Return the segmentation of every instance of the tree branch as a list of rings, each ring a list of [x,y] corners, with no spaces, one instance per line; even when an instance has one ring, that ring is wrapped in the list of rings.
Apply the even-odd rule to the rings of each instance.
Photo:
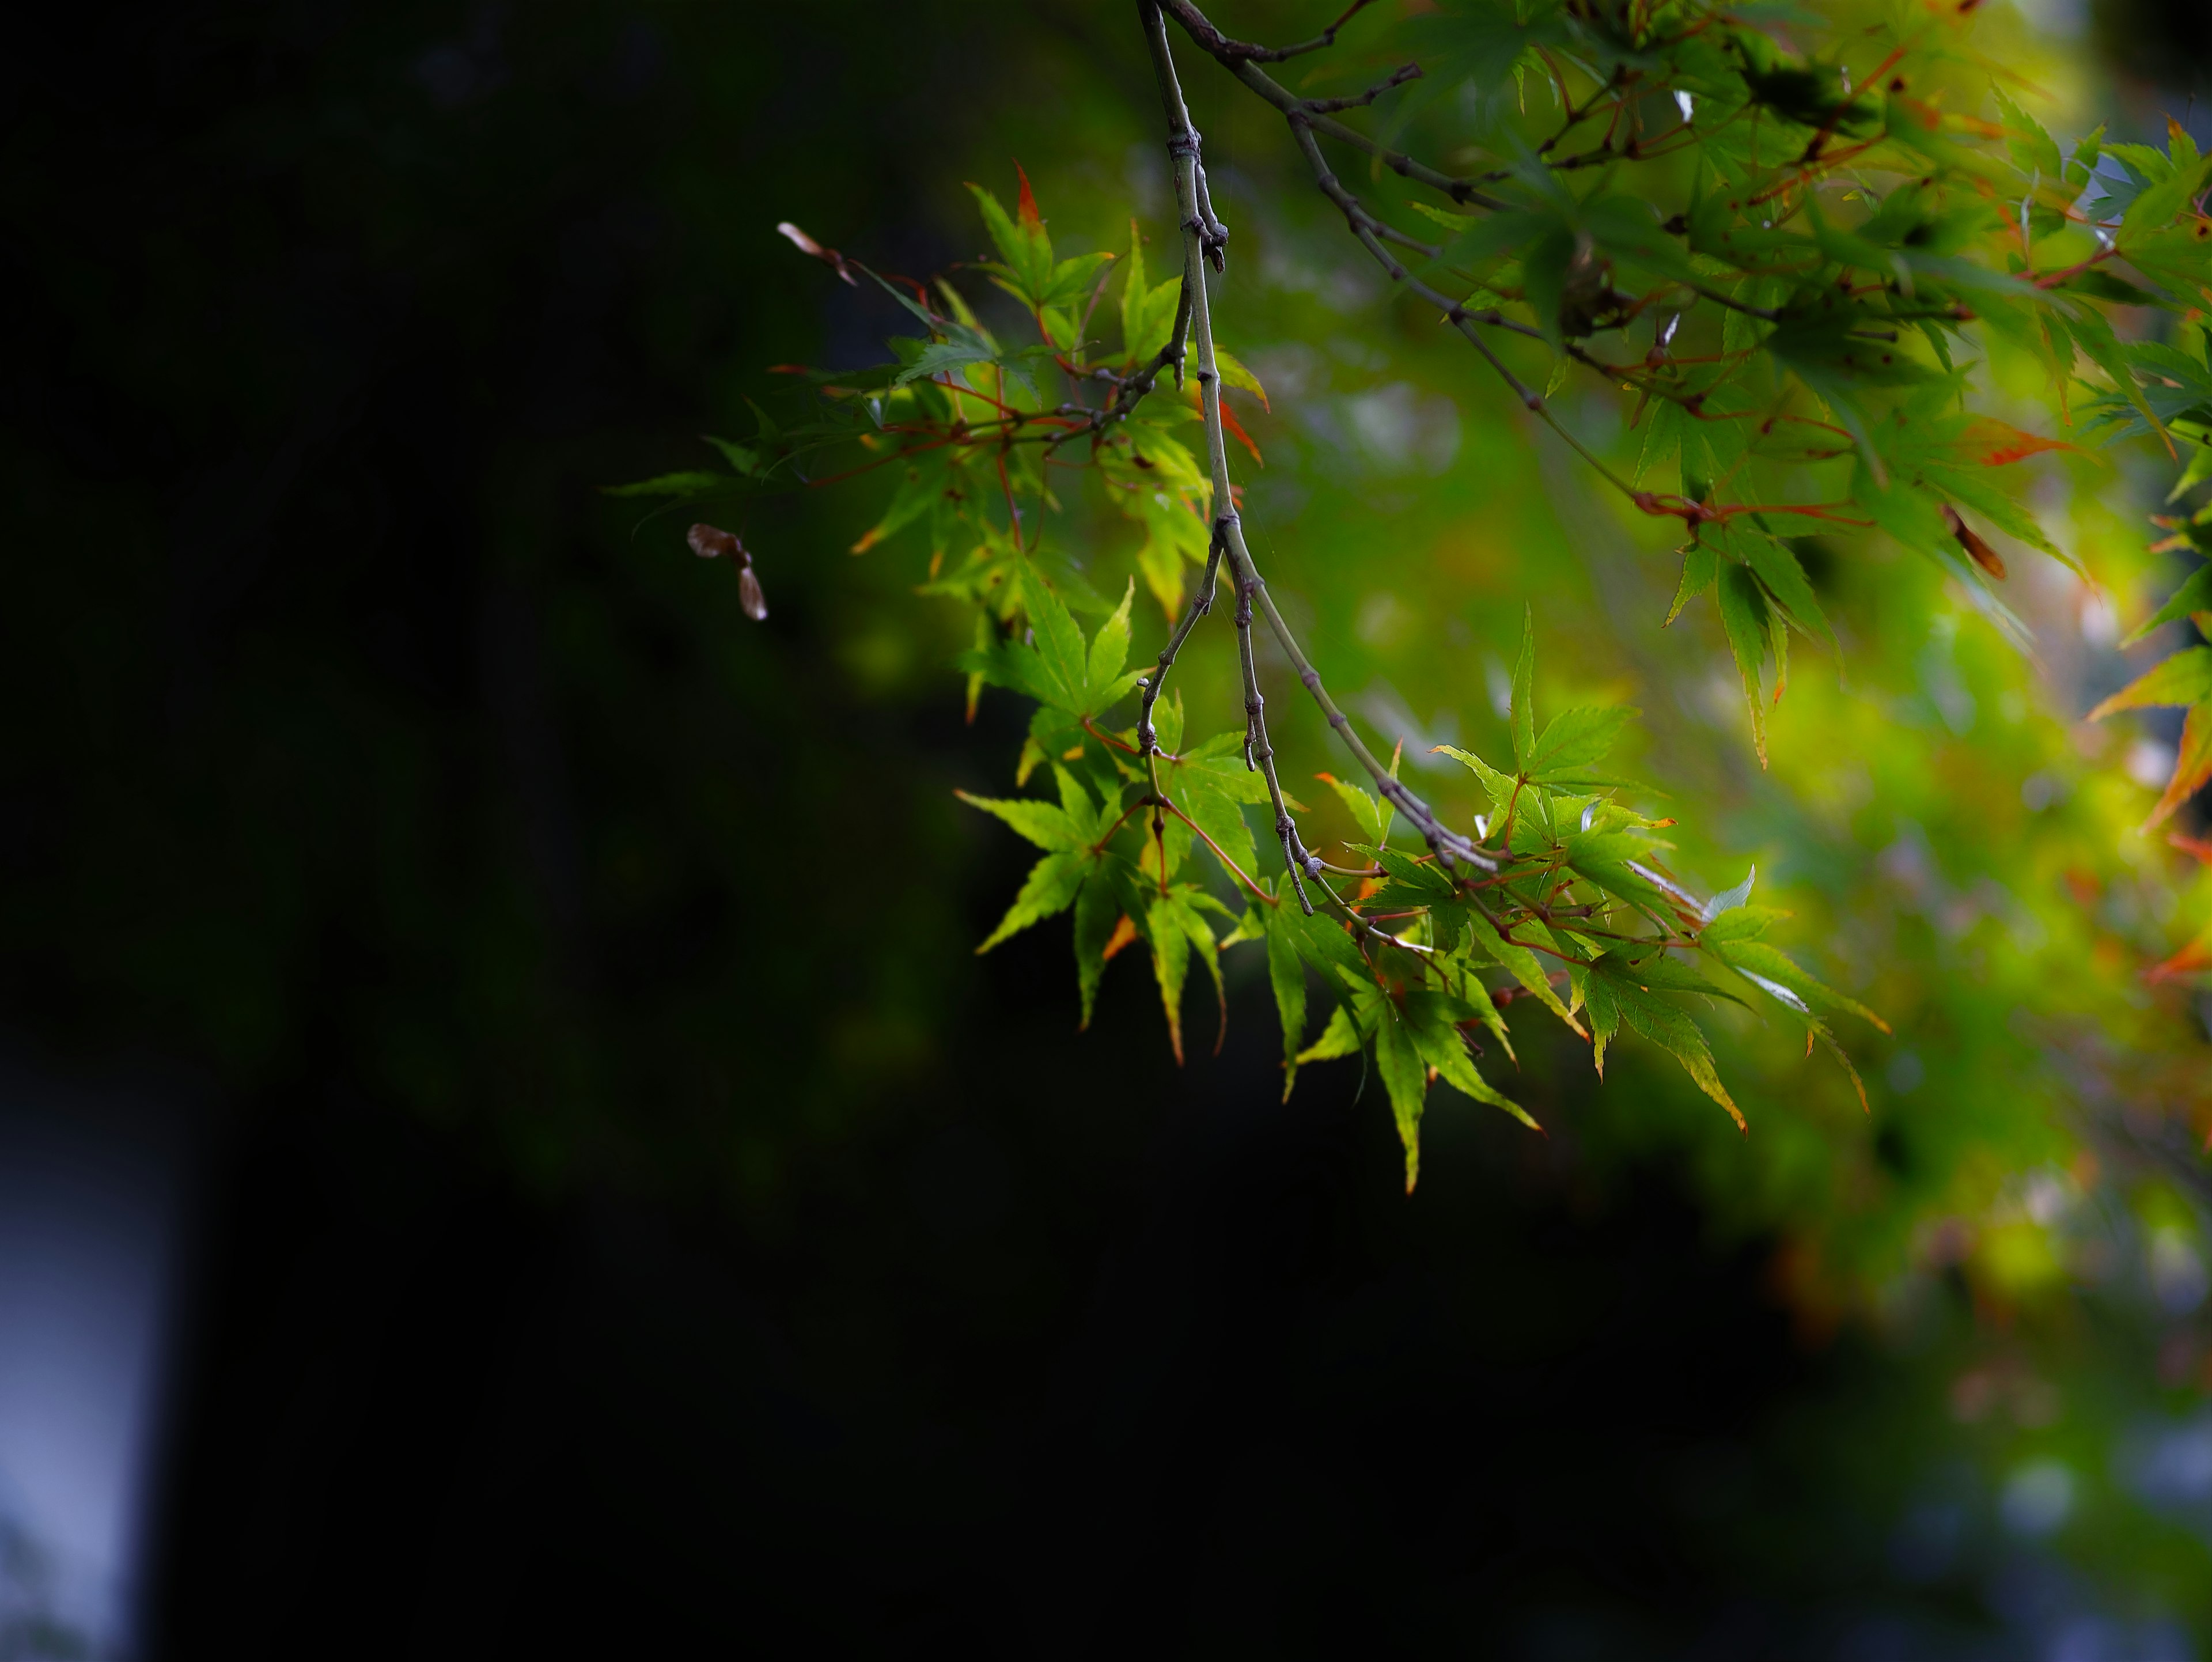
[[[1320,150],[1316,135],[1333,137],[1377,158],[1402,175],[1443,191],[1457,201],[1498,210],[1509,205],[1475,190],[1471,181],[1438,174],[1320,113],[1259,70],[1238,44],[1222,35],[1190,0],[1156,0],[1158,6],[1172,12],[1190,36],[1263,99],[1282,112],[1323,193],[1342,210],[1355,237],[1395,283],[1440,308],[1445,318],[1471,343],[1522,403],[1644,512],[1664,514],[1677,510],[1652,505],[1658,500],[1622,479],[1552,415],[1545,399],[1512,372],[1478,332],[1478,326],[1504,327],[1522,334],[1533,332],[1491,311],[1474,311],[1416,277],[1382,245],[1387,239],[1435,259],[1442,251],[1406,235],[1377,217],[1343,186]],[[1722,302],[1756,312],[1731,300]],[[1569,356],[1585,356],[1570,346]]]
[[[1276,813],[1276,829],[1303,905],[1310,912],[1300,874],[1315,875],[1314,857],[1304,850],[1283,796],[1267,734],[1249,630],[1256,607],[1326,717],[1380,791],[1419,828],[1432,850],[1447,863],[1462,861],[1494,871],[1496,863],[1468,838],[1446,827],[1434,813],[1380,763],[1334,702],[1277,608],[1251,555],[1232,499],[1209,303],[1201,270],[1194,270],[1190,281],[1192,328],[1213,494],[1214,540],[1229,562],[1238,595],[1237,621],[1246,697],[1248,763],[1263,773]],[[1185,222],[1187,271],[1196,266],[1208,232],[1201,211],[1203,169],[1165,33],[1162,7],[1182,0],[1139,0],[1171,135],[1168,145],[1176,160],[1178,192]]]
[[[1194,42],[1255,93],[1287,117],[1297,112],[1310,114],[1317,131],[1374,157],[1401,176],[1443,193],[1456,203],[1498,210],[1509,205],[1478,188],[1475,181],[1447,174],[1387,147],[1328,115],[1310,111],[1305,101],[1256,67],[1257,63],[1291,54],[1290,50],[1276,55],[1224,36],[1190,0],[1157,0],[1157,3],[1170,13]],[[1333,43],[1334,29],[1326,36],[1291,50],[1304,52]]]
[[[1337,20],[1315,38],[1282,48],[1267,48],[1255,44],[1232,40],[1214,33],[1219,44],[1216,55],[1227,54],[1243,61],[1277,62],[1333,46],[1341,27],[1374,0],[1354,0]]]
[[[1407,63],[1358,95],[1328,99],[1310,99],[1304,100],[1304,107],[1310,114],[1325,114],[1346,109],[1370,106],[1383,93],[1409,80],[1421,77],[1422,72],[1417,63]]]
[[[1183,100],[1158,0],[1139,0],[1167,123],[1185,236],[1185,277],[1212,487],[1213,531],[1205,590],[1162,656],[1162,675],[1197,616],[1211,604],[1218,565],[1225,554],[1238,587],[1238,630],[1248,713],[1246,756],[1262,772],[1275,813],[1275,827],[1300,904],[1310,914],[1313,909],[1302,881],[1301,868],[1308,858],[1285,800],[1265,734],[1250,640],[1250,601],[1246,589],[1249,564],[1231,490],[1218,370],[1202,260],[1211,252],[1219,266],[1226,234],[1212,218],[1205,187],[1200,143]],[[1148,686],[1142,721],[1147,724],[1157,686]]]
[[[1156,749],[1156,734],[1152,719],[1152,711],[1166,678],[1185,642],[1200,618],[1210,612],[1215,595],[1218,573],[1224,545],[1218,533],[1212,538],[1201,584],[1177,628],[1158,655],[1156,673],[1143,682],[1144,691],[1136,732],[1139,755],[1149,757]]]

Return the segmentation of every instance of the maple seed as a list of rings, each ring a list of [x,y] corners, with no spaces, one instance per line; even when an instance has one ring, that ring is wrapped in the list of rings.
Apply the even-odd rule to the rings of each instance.
[[[700,523],[691,526],[686,539],[698,557],[709,559],[726,555],[736,557],[740,562],[739,581],[740,605],[746,616],[756,622],[764,621],[769,614],[763,592],[753,568],[751,556],[737,536],[714,526]]]
[[[2007,576],[2005,563],[1994,548],[1967,525],[1955,509],[1947,504],[1942,508],[1946,522],[1952,534],[1969,556],[1991,577],[2002,581]]]
[[[848,285],[858,288],[859,284],[848,262],[838,251],[824,247],[796,225],[787,221],[779,222],[775,228],[800,251],[830,265],[840,278]]]
[[[697,523],[691,526],[687,534],[687,541],[699,557],[710,559],[720,556],[740,556],[743,551],[739,539],[732,533],[710,525]]]

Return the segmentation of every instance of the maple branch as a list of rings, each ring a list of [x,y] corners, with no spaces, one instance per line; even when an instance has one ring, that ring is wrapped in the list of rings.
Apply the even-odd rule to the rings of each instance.
[[[1143,697],[1136,730],[1138,754],[1149,757],[1156,749],[1156,733],[1152,719],[1154,704],[1181,648],[1200,618],[1210,612],[1215,596],[1217,576],[1224,545],[1218,533],[1212,540],[1201,583],[1184,616],[1158,657],[1156,673],[1143,681]]]
[[[1439,307],[1447,319],[1475,346],[1528,409],[1549,419],[1543,400],[1505,366],[1475,331],[1475,324],[1484,314],[1470,312],[1466,307],[1415,277],[1384,247],[1376,232],[1381,222],[1342,185],[1322,155],[1314,136],[1318,122],[1300,110],[1288,114],[1291,128],[1315,173],[1317,186],[1344,214],[1355,236],[1395,281],[1404,283],[1410,291]]]
[[[1215,34],[1219,45],[1216,56],[1226,55],[1245,62],[1278,62],[1333,46],[1341,27],[1374,0],[1353,0],[1345,11],[1316,37],[1284,48],[1267,48],[1255,44],[1234,40]]]
[[[1382,94],[1409,80],[1421,77],[1422,72],[1418,64],[1408,63],[1401,66],[1389,76],[1355,96],[1306,100],[1304,106],[1308,113],[1320,115],[1351,108],[1369,107]]]
[[[1340,180],[1318,147],[1317,134],[1334,137],[1380,160],[1402,175],[1443,191],[1455,200],[1498,211],[1509,204],[1475,191],[1472,181],[1438,174],[1317,111],[1316,101],[1297,98],[1257,69],[1242,44],[1223,36],[1190,0],[1146,0],[1146,4],[1171,11],[1191,38],[1259,95],[1282,112],[1323,193],[1342,211],[1353,234],[1395,283],[1433,305],[1473,344],[1523,406],[1546,423],[1614,487],[1646,514],[1677,511],[1654,506],[1655,498],[1620,477],[1553,415],[1546,400],[1510,370],[1478,332],[1482,326],[1540,338],[1541,332],[1509,321],[1495,310],[1474,311],[1415,276],[1382,245],[1388,240],[1434,259],[1443,251],[1401,233],[1371,212]],[[1685,285],[1721,304],[1772,320],[1778,314],[1695,283]],[[1570,342],[1567,354],[1604,373],[1598,362]],[[1431,835],[1431,847],[1460,854],[1461,849]],[[1379,780],[1382,776],[1368,755],[1359,758]],[[1413,814],[1428,833],[1431,823],[1424,813]],[[1574,114],[1559,137],[1583,118]],[[1164,43],[1155,52],[1156,64],[1165,49]]]
[[[1318,873],[1352,878],[1382,878],[1387,875],[1385,869],[1378,865],[1367,868],[1352,868],[1337,866],[1315,857],[1310,863]]]
[[[1175,326],[1168,343],[1143,369],[1119,380],[1114,401],[1105,407],[1083,411],[1086,418],[1051,439],[1047,454],[1073,439],[1087,435],[1097,435],[1126,418],[1152,390],[1162,370],[1172,368],[1176,387],[1182,386],[1189,310],[1188,277],[1187,272]]]
[[[1276,829],[1303,907],[1311,913],[1300,874],[1316,875],[1312,855],[1303,848],[1279,784],[1266,729],[1249,627],[1256,608],[1312,697],[1378,789],[1415,824],[1438,857],[1494,871],[1496,863],[1466,837],[1451,830],[1376,758],[1331,697],[1275,605],[1251,555],[1231,494],[1208,295],[1197,262],[1204,251],[1218,252],[1204,212],[1203,169],[1165,32],[1163,6],[1184,4],[1184,0],[1139,0],[1167,118],[1186,235],[1186,269],[1191,271],[1192,329],[1213,494],[1215,538],[1228,558],[1238,595],[1237,624],[1246,697],[1248,764],[1263,774],[1276,812]],[[1389,260],[1370,234],[1370,247]],[[1300,113],[1294,125],[1316,119]]]
[[[1295,113],[1309,114],[1319,131],[1372,156],[1403,177],[1443,193],[1455,202],[1498,210],[1508,204],[1478,189],[1474,180],[1447,174],[1389,148],[1328,115],[1308,112],[1307,102],[1257,68],[1257,63],[1290,55],[1289,52],[1275,54],[1224,36],[1190,0],[1142,0],[1171,12],[1192,40],[1264,100],[1288,117]],[[1333,30],[1328,37],[1300,46],[1296,51],[1315,50],[1333,41]]]
[[[1230,484],[1219,381],[1202,262],[1211,253],[1220,269],[1226,233],[1212,216],[1203,180],[1200,144],[1182,94],[1158,0],[1139,0],[1166,119],[1185,236],[1185,281],[1211,471],[1214,514],[1206,587],[1162,659],[1162,676],[1198,615],[1211,604],[1218,564],[1225,555],[1238,587],[1237,624],[1248,715],[1245,758],[1263,774],[1275,813],[1275,827],[1301,907],[1312,913],[1300,872],[1308,857],[1285,799],[1266,738],[1250,636],[1250,584],[1255,582]],[[1158,688],[1148,685],[1143,721],[1146,725]]]
[[[1264,776],[1276,813],[1276,830],[1302,906],[1310,914],[1311,905],[1305,894],[1299,868],[1309,865],[1314,856],[1303,847],[1281,791],[1264,717],[1264,697],[1260,690],[1252,639],[1253,600],[1260,582],[1242,548],[1241,529],[1237,533],[1237,552],[1231,554],[1232,576],[1237,582],[1238,599],[1236,618],[1246,715],[1245,758],[1248,770],[1256,767]],[[1224,530],[1235,527],[1233,518]]]
[[[1415,962],[1425,968],[1440,968],[1437,961],[1440,956],[1436,948],[1405,940],[1379,927],[1335,893],[1316,874],[1316,883],[1322,892],[1326,908],[1345,922],[1357,939],[1371,939],[1415,955]]]
[[[1522,404],[1644,513],[1683,514],[1679,508],[1660,505],[1658,498],[1626,481],[1552,414],[1547,401],[1508,368],[1477,332],[1478,324],[1504,326],[1518,334],[1540,336],[1540,332],[1510,323],[1495,311],[1474,312],[1418,278],[1382,246],[1376,229],[1388,229],[1340,182],[1322,154],[1314,137],[1315,122],[1302,113],[1293,112],[1288,119],[1292,132],[1314,171],[1317,186],[1344,214],[1355,236],[1391,277],[1416,295],[1442,307],[1445,318],[1477,349]],[[1566,354],[1603,374],[1611,368],[1568,342]],[[1811,517],[1834,518],[1830,513],[1803,508],[1777,508],[1771,511],[1809,514]],[[1646,389],[1678,400],[1679,393],[1651,386]],[[1703,518],[1723,517],[1717,513],[1702,512]]]

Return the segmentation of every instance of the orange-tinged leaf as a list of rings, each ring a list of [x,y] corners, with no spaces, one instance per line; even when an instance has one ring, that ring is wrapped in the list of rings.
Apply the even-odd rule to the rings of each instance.
[[[2100,721],[2118,711],[2152,706],[2194,706],[2212,699],[2212,648],[2199,647],[2185,649],[2160,662],[2128,685],[2100,703],[2084,719],[2093,721]]]
[[[2174,980],[2212,967],[2212,931],[2209,931],[2170,958],[2146,971],[2145,978],[2154,982]]]
[[[2212,703],[2199,703],[2191,708],[2185,720],[2174,773],[2144,825],[2146,831],[2165,820],[2212,778]]]
[[[1125,913],[1119,919],[1102,950],[1102,959],[1110,961],[1116,954],[1137,938],[1135,926],[1128,916]]]
[[[1025,228],[1042,230],[1042,221],[1032,188],[1025,173],[1017,159],[1015,163],[1019,181],[1018,211],[1019,221]]]
[[[1242,424],[1232,408],[1224,400],[1219,405],[1224,429],[1240,441],[1251,454],[1256,465],[1264,466],[1264,460],[1258,447]]]
[[[1272,405],[1265,388],[1255,374],[1232,353],[1217,344],[1216,364],[1224,388],[1236,387],[1250,393],[1258,398],[1263,408],[1272,413]]]
[[[2052,451],[2074,450],[2079,447],[2062,441],[2038,436],[1993,417],[1978,417],[1967,424],[1957,443],[1967,460],[1982,466],[1999,466],[2039,454]]]
[[[2184,833],[2177,831],[2169,834],[2166,839],[2170,845],[2193,856],[2203,863],[2212,866],[2212,840],[2191,837]]]

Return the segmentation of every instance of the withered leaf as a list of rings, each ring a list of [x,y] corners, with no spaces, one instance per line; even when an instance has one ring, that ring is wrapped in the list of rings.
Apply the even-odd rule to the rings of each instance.
[[[2007,576],[2007,569],[2002,557],[1991,545],[1969,526],[1954,508],[1946,503],[1942,509],[1948,529],[1967,554],[1993,579],[2002,580]]]

